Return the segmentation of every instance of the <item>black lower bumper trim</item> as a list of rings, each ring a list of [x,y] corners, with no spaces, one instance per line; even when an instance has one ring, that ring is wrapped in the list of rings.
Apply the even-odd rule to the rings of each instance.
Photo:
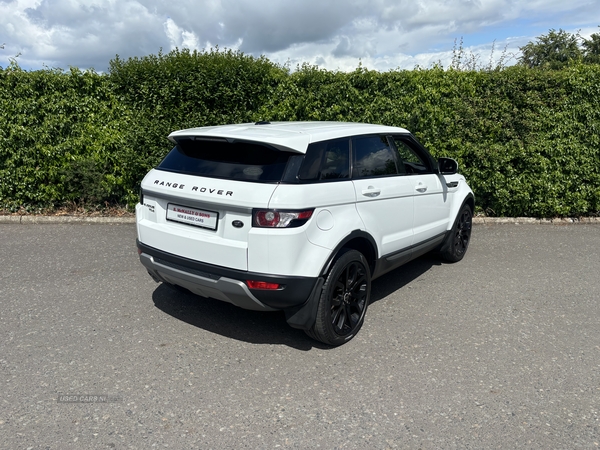
[[[217,280],[222,277],[238,280],[244,283],[248,280],[276,283],[282,286],[279,290],[266,290],[250,289],[251,293],[264,304],[275,309],[284,309],[303,305],[309,298],[317,281],[317,277],[304,277],[275,275],[245,271],[216,266],[182,257],[145,245],[137,240],[137,246],[142,252],[151,256],[162,264],[206,278]]]

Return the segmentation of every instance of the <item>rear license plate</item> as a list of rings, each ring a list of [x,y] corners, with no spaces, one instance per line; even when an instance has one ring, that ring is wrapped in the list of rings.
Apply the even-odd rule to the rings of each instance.
[[[209,211],[173,204],[167,204],[167,220],[169,220],[196,226],[206,228],[213,230],[217,230],[218,212]]]

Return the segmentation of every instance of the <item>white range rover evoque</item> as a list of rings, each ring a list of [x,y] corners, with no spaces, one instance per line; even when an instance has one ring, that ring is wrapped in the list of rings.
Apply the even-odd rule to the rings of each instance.
[[[245,309],[266,311],[283,310],[290,326],[305,330],[310,337],[331,345],[340,345],[351,339],[361,328],[370,299],[371,280],[429,251],[439,251],[444,259],[453,262],[462,260],[470,240],[474,196],[454,160],[447,158],[434,159],[406,129],[379,125],[329,122],[259,122],[255,123],[196,128],[173,132],[169,138],[176,146],[156,168],[151,170],[142,181],[140,203],[136,206],[138,249],[141,261],[155,281],[182,287],[198,295],[226,301]]]

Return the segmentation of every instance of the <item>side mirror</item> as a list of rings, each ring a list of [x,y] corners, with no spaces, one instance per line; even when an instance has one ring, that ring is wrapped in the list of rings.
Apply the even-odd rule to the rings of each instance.
[[[458,164],[456,160],[449,158],[442,157],[438,159],[439,174],[446,175],[456,174],[458,171]]]

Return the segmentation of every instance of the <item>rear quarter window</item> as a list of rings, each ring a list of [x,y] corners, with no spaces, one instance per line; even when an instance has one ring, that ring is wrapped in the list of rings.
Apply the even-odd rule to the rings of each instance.
[[[203,139],[186,138],[178,140],[177,144],[159,165],[156,169],[200,176],[245,181],[268,182],[277,182],[281,180],[288,161],[294,153],[282,151],[269,146],[258,143],[236,141],[232,142],[218,139]]]
[[[303,181],[320,181],[349,179],[350,165],[350,147],[348,138],[344,138],[310,144],[298,174],[298,178]]]

